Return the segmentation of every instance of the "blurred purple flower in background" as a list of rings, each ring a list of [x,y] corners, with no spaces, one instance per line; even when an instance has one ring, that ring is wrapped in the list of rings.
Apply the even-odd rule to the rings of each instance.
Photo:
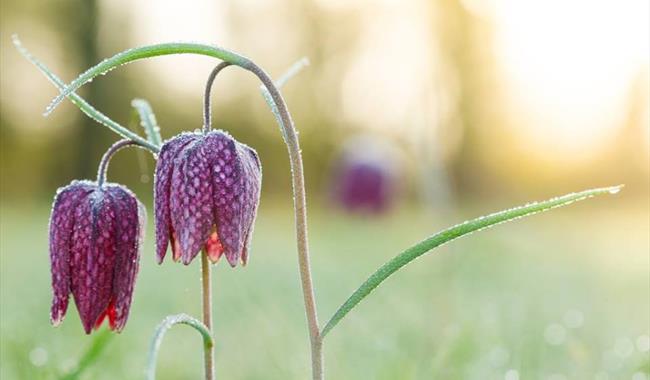
[[[362,135],[347,139],[334,166],[331,185],[331,191],[334,201],[346,211],[356,213],[380,214],[388,211],[395,202],[400,192],[398,183],[399,179],[398,169],[401,161],[395,147],[388,143],[376,137],[367,135]]]
[[[100,186],[90,181],[74,181],[69,185],[58,190],[51,215],[49,236],[53,297],[50,320],[56,326],[61,323],[66,313],[70,292],[73,296],[85,331],[90,334],[93,328],[98,328],[107,316],[111,330],[119,332],[124,328],[128,317],[139,263],[139,256],[145,220],[145,210],[132,192],[118,184],[106,183]]]

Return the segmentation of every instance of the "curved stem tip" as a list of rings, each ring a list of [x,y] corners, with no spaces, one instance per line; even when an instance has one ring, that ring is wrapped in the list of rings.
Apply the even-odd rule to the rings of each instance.
[[[122,139],[113,144],[104,154],[100,162],[97,175],[97,185],[101,188],[105,182],[108,165],[111,159],[115,153],[125,147],[132,145],[143,146],[140,143],[129,139]]]
[[[219,64],[213,69],[208,78],[205,89],[204,94],[204,106],[203,113],[204,117],[203,132],[204,134],[208,133],[211,129],[211,91],[214,80],[221,70],[231,65],[231,63],[224,61]]]
[[[186,314],[175,315],[167,316],[157,327],[151,341],[145,374],[145,378],[148,380],[155,380],[156,374],[156,367],[158,352],[160,349],[165,333],[173,326],[179,324],[184,324],[193,328],[202,335],[204,347],[213,346],[214,342],[209,329],[198,320]]]

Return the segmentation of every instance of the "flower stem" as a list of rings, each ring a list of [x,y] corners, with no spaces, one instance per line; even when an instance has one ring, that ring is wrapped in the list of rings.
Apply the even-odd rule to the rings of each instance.
[[[235,64],[253,73],[259,78],[266,90],[263,92],[266,98],[271,100],[273,105],[272,109],[276,115],[281,127],[283,137],[288,150],[291,167],[298,252],[301,281],[310,337],[312,366],[312,375],[314,380],[320,380],[324,379],[322,344],[322,340],[319,327],[312,279],[308,240],[307,210],[302,157],[296,130],[285,103],[276,85],[268,74],[252,61],[247,61]],[[204,99],[204,120],[203,133],[207,133],[211,127],[210,95],[213,82],[220,71],[232,64],[225,61],[215,67],[209,76],[206,85]],[[298,71],[300,67],[293,70]]]
[[[130,145],[135,145],[142,146],[140,143],[129,139],[122,139],[113,144],[104,154],[100,162],[97,175],[97,185],[101,188],[104,183],[106,178],[106,174],[110,160],[115,153],[121,149]]]
[[[209,330],[198,320],[186,314],[168,315],[156,328],[154,335],[151,340],[145,375],[146,380],[155,380],[156,376],[156,367],[158,355],[164,336],[169,329],[175,325],[181,324],[188,325],[200,333],[203,339],[204,346],[213,346],[213,339]]]
[[[203,323],[212,336],[212,303],[211,280],[211,269],[206,250],[202,250],[201,255],[202,287],[202,297],[203,319]],[[214,380],[214,344],[204,344],[204,357],[205,379],[208,380]]]
[[[265,86],[277,108],[283,132],[289,155],[292,177],[294,206],[299,264],[303,295],[310,336],[313,380],[322,380],[324,376],[322,342],[318,321],[312,277],[308,241],[307,210],[302,156],[297,133],[285,102],[273,81],[265,71],[251,61],[236,64],[254,73]]]
[[[214,68],[210,74],[206,83],[204,95],[204,124],[202,130],[204,134],[208,133],[211,129],[211,91],[214,80],[221,70],[231,65],[230,62],[223,61]]]

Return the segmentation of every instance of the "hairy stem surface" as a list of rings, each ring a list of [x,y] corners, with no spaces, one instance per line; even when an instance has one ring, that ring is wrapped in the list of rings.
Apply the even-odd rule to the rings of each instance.
[[[183,324],[191,327],[202,335],[204,346],[213,346],[214,344],[213,339],[210,332],[202,322],[186,314],[168,315],[157,327],[151,341],[145,374],[145,378],[148,380],[155,380],[156,376],[156,367],[158,354],[165,334],[170,328],[178,324]]]
[[[211,280],[211,269],[206,250],[202,250],[201,254],[202,290],[203,323],[212,336],[212,303]],[[209,345],[204,345],[204,360],[205,380],[214,380],[214,344]]]
[[[313,287],[308,241],[307,209],[302,157],[297,134],[285,102],[272,80],[262,69],[251,62],[246,68],[255,74],[265,86],[278,109],[285,142],[287,146],[291,165],[295,215],[299,264],[305,308],[307,317],[310,337],[312,365],[312,376],[314,380],[322,380],[324,376],[322,344]]]
[[[129,139],[122,139],[113,144],[105,153],[102,158],[98,170],[97,179],[97,183],[98,187],[102,187],[106,179],[106,175],[108,167],[110,160],[115,153],[125,147],[132,145],[141,145],[137,142]]]

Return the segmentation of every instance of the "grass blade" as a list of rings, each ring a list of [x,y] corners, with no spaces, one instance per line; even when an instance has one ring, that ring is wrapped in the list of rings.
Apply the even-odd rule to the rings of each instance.
[[[83,355],[74,371],[62,377],[61,380],[74,380],[78,379],[89,366],[97,360],[113,336],[110,330],[104,329],[96,334],[91,344]]]
[[[276,87],[279,89],[287,83],[290,79],[296,75],[310,63],[307,57],[303,57],[290,66],[281,77],[276,80],[275,83]],[[270,108],[277,122],[280,127],[283,137],[286,141],[286,136],[284,136],[284,129],[282,120],[279,111],[276,106],[269,91],[261,84],[260,90],[266,102]]]
[[[157,358],[160,347],[165,334],[170,328],[177,324],[184,324],[193,328],[201,334],[203,339],[204,345],[208,346],[212,346],[214,342],[209,330],[207,329],[205,325],[198,320],[186,314],[180,314],[176,315],[167,316],[157,327],[151,342],[147,364],[146,373],[146,380],[155,380]]]
[[[70,92],[66,96],[85,114],[92,119],[112,130],[119,135],[137,142],[150,149],[157,152],[158,148],[149,143],[140,136],[114,121],[99,111],[74,92]],[[12,42],[20,53],[33,64],[61,91],[65,90],[65,83],[52,72],[41,62],[32,55],[21,43],[17,36],[13,34]]]
[[[486,228],[495,225],[559,207],[568,205],[574,202],[583,200],[597,195],[618,193],[622,186],[593,189],[569,194],[551,199],[546,201],[533,203],[484,216],[456,225],[440,232],[426,239],[407,249],[382,266],[365,281],[338,309],[322,330],[322,337],[328,334],[346,315],[387,278],[412,261],[433,249],[450,241]]]
[[[131,105],[137,112],[140,119],[141,125],[144,129],[148,140],[159,148],[162,144],[162,140],[159,127],[154,113],[149,103],[144,99],[132,99]]]

